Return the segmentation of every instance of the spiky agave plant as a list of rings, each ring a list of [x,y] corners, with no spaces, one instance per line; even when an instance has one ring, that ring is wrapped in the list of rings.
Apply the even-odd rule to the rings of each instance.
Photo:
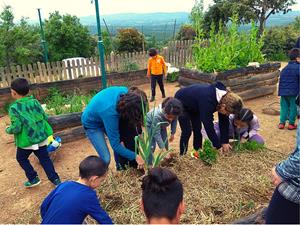
[[[150,130],[146,129],[147,125],[147,111],[149,110],[145,110],[145,107],[142,103],[143,120],[143,124],[145,129],[143,130],[141,135],[135,137],[135,151],[141,156],[145,163],[145,170],[149,169],[151,167],[155,167],[159,166],[162,161],[172,150],[164,151],[160,151],[156,154],[153,154],[151,148],[151,142],[154,137],[155,134],[162,124],[164,124],[167,122],[161,122],[156,124],[152,126]],[[154,117],[154,112],[152,116]]]

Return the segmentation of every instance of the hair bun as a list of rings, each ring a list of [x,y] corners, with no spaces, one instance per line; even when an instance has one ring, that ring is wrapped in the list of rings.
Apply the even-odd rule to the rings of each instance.
[[[157,167],[150,170],[148,176],[144,177],[143,182],[151,192],[163,192],[167,191],[172,184],[177,180],[177,176],[172,172],[169,170],[165,170],[159,167]]]

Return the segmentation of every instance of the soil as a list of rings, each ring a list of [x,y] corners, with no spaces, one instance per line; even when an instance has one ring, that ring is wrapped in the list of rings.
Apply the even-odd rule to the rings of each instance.
[[[0,213],[0,223],[40,223],[39,209],[42,202],[46,196],[54,187],[48,180],[44,172],[33,154],[30,158],[42,181],[40,185],[31,189],[25,189],[22,184],[26,179],[25,174],[18,164],[15,158],[16,151],[12,137],[4,133],[5,127],[9,122],[9,118],[7,116],[0,118],[0,152],[1,156],[0,161],[0,205],[2,205],[2,209]],[[272,150],[268,153],[260,154],[247,162],[247,154],[242,154],[238,156],[233,156],[239,158],[240,162],[246,162],[249,167],[253,167],[253,172],[260,172],[259,176],[252,175],[253,179],[258,179],[261,175],[267,180],[270,173],[268,169],[260,170],[260,166],[266,165],[271,168],[277,161],[286,158],[294,149],[296,137],[296,131],[282,130],[277,130],[277,125],[279,120],[278,116],[267,115],[262,113],[262,109],[274,102],[279,102],[279,97],[272,95],[245,102],[245,105],[253,110],[259,118],[261,127],[261,135],[265,138],[267,147]],[[97,154],[87,139],[83,139],[70,143],[63,144],[56,156],[55,161],[55,167],[62,180],[76,179],[78,175],[78,166],[81,160],[87,156]],[[241,196],[252,195],[255,206],[266,204],[270,198],[270,190],[271,184],[267,185],[268,193],[260,197],[259,193],[255,193],[255,183],[252,187],[248,186],[243,189],[238,190]],[[219,216],[217,222],[229,222],[230,219],[236,218],[241,215],[234,215],[230,218],[226,215],[222,215],[223,211],[219,209],[217,202],[209,208]],[[191,209],[187,204],[187,215],[196,213],[199,218],[201,213],[202,219],[194,220],[185,217],[183,222],[210,222],[205,220],[200,209]],[[177,83],[166,84],[166,92],[168,96],[173,96],[178,88]],[[205,172],[208,177],[214,178],[214,174],[217,170],[208,170],[201,165],[197,173]],[[224,165],[224,171],[229,170],[230,158],[220,157],[218,163]],[[175,140],[171,145],[175,152],[178,152],[180,130],[178,128]],[[114,193],[103,193],[103,201],[109,201],[114,195]],[[230,180],[235,177],[235,171],[226,171],[229,172],[218,176],[230,176]],[[187,185],[185,196],[190,191],[197,189],[197,186]],[[149,85],[140,86],[150,96],[150,90]],[[150,105],[158,104],[162,101],[158,87],[157,102]],[[236,182],[227,182],[227,186],[234,190]],[[182,164],[177,168],[179,172],[190,165]],[[118,205],[123,201],[122,198],[117,198]],[[109,166],[114,170],[114,163]],[[202,205],[204,211],[208,206]],[[189,177],[188,173],[187,176],[182,178],[185,180]],[[138,222],[130,219],[128,222]],[[278,155],[273,159],[272,155]],[[137,193],[136,199],[139,197],[139,193]],[[222,192],[219,187],[217,191]],[[123,223],[120,220],[115,222]],[[264,154],[269,154],[266,158]],[[226,199],[226,194],[222,196]],[[210,190],[207,190],[207,196]],[[213,190],[213,194],[217,190]],[[223,198],[220,194],[219,198]],[[270,183],[269,179],[266,182]]]

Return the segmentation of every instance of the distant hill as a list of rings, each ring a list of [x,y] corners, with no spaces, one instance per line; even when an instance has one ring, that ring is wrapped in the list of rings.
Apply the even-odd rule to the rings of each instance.
[[[189,12],[178,12],[170,13],[158,12],[156,13],[142,13],[144,14],[134,13],[117,14],[109,15],[102,15],[100,19],[104,18],[112,35],[115,35],[118,29],[128,27],[134,27],[145,34],[147,36],[155,36],[159,40],[165,40],[173,36],[175,21],[176,18],[176,24],[175,31],[177,32],[182,24],[189,22]],[[273,15],[271,15],[267,22],[266,26],[269,27],[286,25],[294,21],[295,17],[300,16],[300,11],[292,11],[286,14],[280,13]],[[88,16],[84,17],[80,17],[81,23],[89,27],[90,32],[94,35],[97,31],[96,26],[96,21],[95,16]],[[246,30],[250,28],[249,24],[241,27],[241,30]],[[104,30],[106,29],[102,19],[101,24]]]

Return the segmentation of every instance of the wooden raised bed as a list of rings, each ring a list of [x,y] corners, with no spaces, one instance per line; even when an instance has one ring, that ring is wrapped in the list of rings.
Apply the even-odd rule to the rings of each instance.
[[[81,112],[79,113],[73,113],[54,116],[49,117],[48,121],[51,126],[52,126],[54,133],[54,135],[61,137],[63,143],[71,142],[77,140],[87,137],[85,135],[84,129],[81,124],[81,117],[82,113]]]
[[[234,92],[239,95],[245,100],[251,99],[271,94],[275,92],[277,88],[277,84],[280,72],[279,69],[281,65],[280,63],[266,63],[268,64],[263,64],[258,67],[248,67],[225,71],[226,72],[208,73],[200,72],[196,70],[192,70],[184,68],[180,68],[179,84],[182,86],[187,86],[192,84],[203,83],[213,83],[217,81],[220,81]]]

